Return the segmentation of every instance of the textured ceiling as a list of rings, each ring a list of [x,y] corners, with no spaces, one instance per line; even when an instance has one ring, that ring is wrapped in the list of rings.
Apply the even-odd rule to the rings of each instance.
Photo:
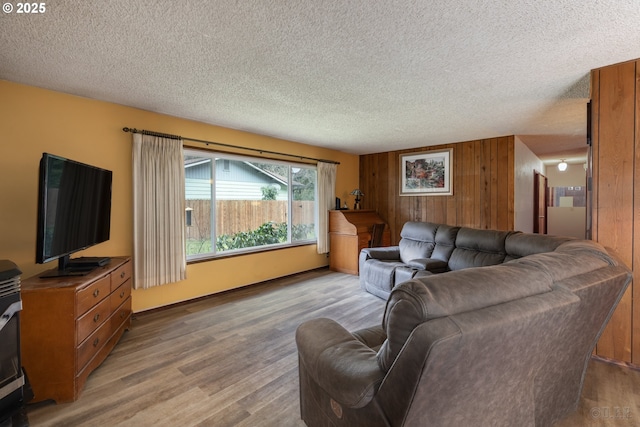
[[[640,57],[640,3],[636,0],[504,0],[500,1],[404,0],[370,0],[365,2],[336,0],[236,0],[86,1],[56,0],[47,2],[44,14],[17,14],[15,8],[12,13],[0,13],[0,78],[218,125],[359,154],[516,134],[537,151],[567,145],[567,151],[584,144],[590,69]]]

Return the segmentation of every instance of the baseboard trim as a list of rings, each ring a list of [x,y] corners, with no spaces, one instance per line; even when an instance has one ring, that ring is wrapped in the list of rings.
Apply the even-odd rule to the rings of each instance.
[[[158,307],[155,307],[132,313],[132,319],[149,314],[160,312],[170,308],[173,308],[216,297],[245,290],[250,287],[267,286],[271,283],[277,281],[314,272],[316,271],[329,270],[329,266],[323,266],[308,270],[302,271],[278,277],[255,283],[251,283],[234,288],[202,296],[173,303]]]

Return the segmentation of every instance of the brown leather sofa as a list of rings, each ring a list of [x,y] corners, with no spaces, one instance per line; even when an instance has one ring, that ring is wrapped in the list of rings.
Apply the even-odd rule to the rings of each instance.
[[[350,333],[331,319],[316,319],[301,324],[296,333],[299,361],[301,417],[309,426],[549,426],[576,409],[587,365],[595,345],[631,278],[629,270],[597,243],[590,241],[570,240],[522,233],[506,233],[504,262],[484,267],[468,267],[439,274],[429,274],[397,284],[389,294],[382,325]],[[464,259],[482,260],[491,256],[480,253]]]
[[[401,239],[398,246],[363,249],[359,256],[360,285],[365,290],[384,299],[388,298],[390,292],[398,284],[411,279],[433,274],[473,267],[496,265],[532,253],[552,250],[562,243],[573,238],[530,234],[523,240],[524,233],[512,231],[503,231],[458,227],[426,222],[406,222],[401,231]],[[522,242],[527,242],[523,247]]]

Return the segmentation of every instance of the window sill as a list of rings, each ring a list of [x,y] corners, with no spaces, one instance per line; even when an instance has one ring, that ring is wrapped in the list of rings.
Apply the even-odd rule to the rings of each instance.
[[[295,243],[277,245],[273,245],[262,247],[258,247],[242,249],[213,254],[202,254],[189,259],[187,259],[187,265],[221,259],[255,254],[264,252],[268,252],[304,246],[317,245],[317,241],[307,241]]]

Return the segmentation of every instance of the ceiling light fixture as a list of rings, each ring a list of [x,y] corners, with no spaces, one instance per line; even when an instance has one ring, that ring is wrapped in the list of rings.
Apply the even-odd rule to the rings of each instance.
[[[558,170],[562,172],[566,170],[568,166],[564,159],[562,159],[560,163],[558,165]]]

